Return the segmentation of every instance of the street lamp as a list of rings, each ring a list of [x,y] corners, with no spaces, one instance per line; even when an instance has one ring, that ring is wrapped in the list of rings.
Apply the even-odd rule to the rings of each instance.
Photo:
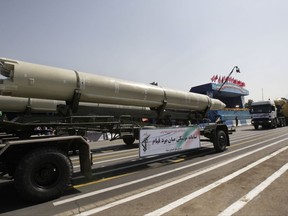
[[[218,94],[222,88],[226,82],[227,82],[231,74],[233,73],[234,69],[236,69],[236,73],[240,73],[240,70],[238,66],[234,66],[230,73],[229,74],[226,78],[222,85],[221,86],[218,90]]]

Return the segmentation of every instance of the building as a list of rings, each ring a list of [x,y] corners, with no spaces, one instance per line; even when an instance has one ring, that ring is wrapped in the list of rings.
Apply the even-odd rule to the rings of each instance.
[[[214,122],[219,118],[228,125],[236,125],[236,119],[238,119],[238,125],[249,124],[251,119],[250,114],[248,109],[245,109],[245,102],[244,97],[249,95],[249,91],[245,87],[245,83],[241,81],[235,79],[231,77],[227,78],[216,75],[211,78],[212,83],[209,83],[197,86],[191,88],[190,91],[191,92],[208,95],[209,97],[221,100],[222,102],[226,104],[226,108],[223,110],[209,111],[207,115],[210,120]]]

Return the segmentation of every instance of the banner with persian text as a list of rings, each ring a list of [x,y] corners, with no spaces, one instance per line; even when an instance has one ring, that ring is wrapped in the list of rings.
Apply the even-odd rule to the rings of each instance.
[[[200,146],[200,131],[198,126],[193,126],[189,127],[178,127],[168,128],[142,129],[140,130],[139,145],[139,156],[144,157],[158,154],[162,154],[176,152],[190,149],[199,148]]]

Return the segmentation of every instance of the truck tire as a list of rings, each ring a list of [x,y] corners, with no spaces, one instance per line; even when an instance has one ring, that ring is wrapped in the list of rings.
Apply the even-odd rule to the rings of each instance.
[[[15,183],[15,187],[23,197],[26,201],[27,200],[34,202],[42,202],[56,198],[62,195],[70,183],[73,171],[72,164],[68,156],[56,148],[46,147],[33,150],[23,157],[15,171],[14,181]]]
[[[226,134],[223,130],[220,130],[216,132],[216,135],[214,139],[213,146],[214,144],[214,150],[215,148],[216,152],[221,152],[225,151],[228,143],[227,135]]]
[[[129,146],[133,145],[134,141],[135,141],[135,137],[131,136],[126,136],[128,137],[123,137],[123,140],[125,144]]]
[[[277,124],[275,120],[273,118],[272,121],[270,125],[271,126],[267,128],[272,129],[273,129],[277,127]]]
[[[259,127],[259,125],[255,124],[254,125],[255,130],[257,130]]]
[[[280,127],[284,127],[284,122],[285,120],[281,118],[279,119],[280,125]]]

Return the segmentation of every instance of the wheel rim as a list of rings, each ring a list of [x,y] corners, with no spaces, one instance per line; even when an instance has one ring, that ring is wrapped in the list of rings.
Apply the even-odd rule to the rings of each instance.
[[[44,188],[48,188],[56,184],[59,178],[60,173],[58,168],[55,164],[51,163],[46,163],[36,167],[34,172],[33,173],[33,182],[38,186]]]

